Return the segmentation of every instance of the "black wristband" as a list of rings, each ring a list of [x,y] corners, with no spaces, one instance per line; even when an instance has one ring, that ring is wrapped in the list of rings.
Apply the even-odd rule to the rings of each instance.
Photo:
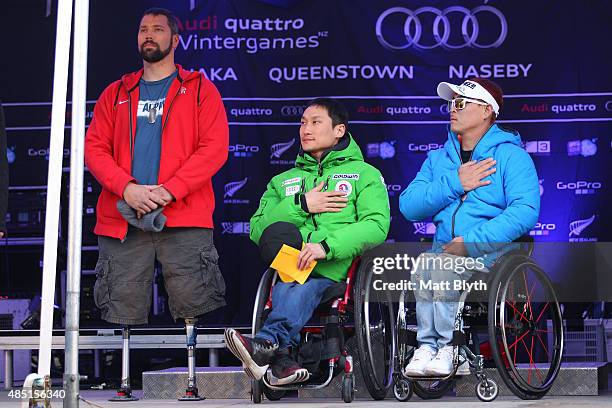
[[[310,212],[307,205],[306,199],[304,194],[299,194],[299,197],[300,205],[303,211],[307,212],[305,213],[310,213]]]
[[[325,250],[326,254],[329,254],[330,252],[330,248],[326,242],[326,240],[324,240],[320,242],[320,244],[323,248]]]

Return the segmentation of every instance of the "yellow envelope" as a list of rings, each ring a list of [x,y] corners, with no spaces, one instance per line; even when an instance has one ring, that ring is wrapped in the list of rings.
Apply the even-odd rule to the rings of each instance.
[[[297,265],[300,251],[287,245],[283,245],[271,265],[278,273],[283,282],[291,282],[296,281],[301,284],[304,284],[310,274],[316,265],[317,261],[313,261],[310,266],[303,270],[298,270]]]

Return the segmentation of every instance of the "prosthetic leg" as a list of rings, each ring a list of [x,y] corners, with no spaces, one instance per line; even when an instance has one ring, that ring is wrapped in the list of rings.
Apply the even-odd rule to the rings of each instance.
[[[133,396],[130,385],[129,362],[129,341],[130,331],[128,326],[124,326],[122,329],[122,338],[123,342],[122,351],[122,372],[121,385],[115,396],[108,400],[114,402],[137,401],[138,399]]]
[[[188,362],[188,385],[185,392],[185,395],[178,400],[181,401],[198,401],[203,400],[206,398],[198,395],[198,390],[196,386],[196,375],[195,371],[196,361],[195,354],[197,342],[197,332],[195,325],[197,322],[197,318],[185,318],[186,339]]]

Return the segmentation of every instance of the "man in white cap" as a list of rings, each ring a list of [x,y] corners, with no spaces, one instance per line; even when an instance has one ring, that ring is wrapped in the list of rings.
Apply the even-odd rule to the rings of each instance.
[[[436,228],[432,250],[419,256],[425,261],[414,272],[419,347],[403,372],[408,376],[431,375],[450,375],[455,368],[453,362],[455,349],[452,344],[454,325],[460,291],[454,290],[452,283],[459,279],[467,282],[475,271],[486,272],[498,257],[512,248],[508,244],[528,232],[537,223],[540,206],[539,183],[533,162],[522,146],[520,136],[516,131],[498,126],[495,122],[503,106],[503,94],[501,88],[493,82],[482,78],[472,78],[458,85],[441,82],[436,91],[449,104],[450,122],[447,141],[443,148],[430,152],[417,175],[400,197],[400,210],[406,219],[414,222],[432,217]],[[419,281],[451,282],[450,288],[437,285],[438,290],[421,288]],[[456,375],[470,374],[465,363],[457,370]],[[471,257],[474,268],[457,267],[466,264],[467,257]]]

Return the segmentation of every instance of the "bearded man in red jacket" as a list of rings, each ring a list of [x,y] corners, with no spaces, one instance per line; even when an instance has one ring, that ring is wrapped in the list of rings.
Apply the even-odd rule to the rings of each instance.
[[[179,41],[177,20],[167,9],[148,9],[142,17],[138,32],[138,48],[143,60],[143,69],[127,74],[107,87],[98,99],[85,144],[85,159],[87,167],[103,187],[97,206],[97,222],[94,232],[98,235],[99,251],[94,298],[106,321],[126,326],[147,323],[152,294],[152,285],[155,259],[161,264],[166,288],[169,295],[169,309],[174,319],[185,319],[192,324],[195,317],[224,305],[225,284],[218,267],[218,255],[212,241],[214,196],[211,178],[227,161],[229,132],[226,114],[219,92],[202,74],[185,70],[174,62],[174,53]]]

